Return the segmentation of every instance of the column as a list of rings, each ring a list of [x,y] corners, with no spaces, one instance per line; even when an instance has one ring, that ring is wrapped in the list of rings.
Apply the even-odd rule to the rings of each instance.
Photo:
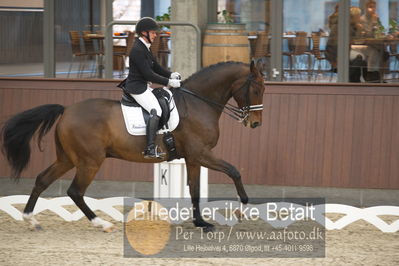
[[[44,0],[44,7],[43,30],[43,52],[44,74],[44,78],[55,78],[55,46],[54,19],[54,15],[55,5],[53,1],[49,0]]]
[[[172,29],[172,41],[171,45],[172,71],[177,71],[181,73],[184,80],[185,79],[197,71],[196,41],[196,34],[192,27],[173,26]],[[203,32],[206,27],[208,10],[207,5],[208,1],[186,0],[172,0],[171,3],[172,10],[171,11],[171,20],[174,21],[189,22],[198,25]]]

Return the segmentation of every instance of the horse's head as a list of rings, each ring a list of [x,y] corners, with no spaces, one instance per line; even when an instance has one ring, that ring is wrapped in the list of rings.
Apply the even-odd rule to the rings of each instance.
[[[250,65],[250,70],[249,75],[246,75],[237,79],[237,81],[233,83],[232,94],[239,107],[243,112],[243,116],[242,121],[245,126],[250,126],[251,128],[255,128],[261,125],[262,121],[263,99],[264,90],[265,90],[263,77],[260,71],[256,67],[253,60]]]

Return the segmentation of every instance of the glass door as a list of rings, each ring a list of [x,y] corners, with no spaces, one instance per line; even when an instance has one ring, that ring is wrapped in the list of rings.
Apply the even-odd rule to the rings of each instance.
[[[218,14],[217,17],[217,21],[219,24],[242,25],[245,29],[245,39],[248,38],[249,47],[248,56],[243,56],[248,59],[244,61],[249,62],[249,59],[254,60],[258,68],[265,74],[266,80],[270,80],[271,64],[271,54],[270,50],[271,34],[271,18],[270,14],[271,8],[271,0],[218,0],[217,5]]]
[[[282,80],[295,82],[298,81],[308,81],[327,82],[336,81],[336,71],[337,54],[335,38],[338,19],[338,0],[321,0],[317,1],[311,0],[284,0],[282,9],[283,11],[283,27],[281,46],[282,65],[281,70]],[[330,49],[333,45],[336,49]]]
[[[349,82],[369,82],[373,83],[388,82],[397,82],[398,66],[398,49],[399,39],[398,16],[399,0],[357,0],[351,2],[349,13],[350,28],[349,31],[350,35],[349,70]]]

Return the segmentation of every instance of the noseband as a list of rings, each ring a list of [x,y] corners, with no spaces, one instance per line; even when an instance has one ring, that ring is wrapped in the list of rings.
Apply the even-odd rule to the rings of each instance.
[[[249,90],[251,83],[255,83],[258,86],[265,86],[261,83],[256,81],[252,73],[251,73],[246,80],[243,85],[232,93],[233,97],[237,93],[243,89],[245,90],[246,106],[240,108],[232,105],[228,103],[225,105],[223,105],[214,101],[198,95],[191,91],[183,87],[180,88],[180,92],[181,91],[196,97],[207,103],[212,104],[218,107],[226,114],[239,122],[242,122],[247,119],[251,111],[259,111],[263,110],[263,104],[255,105],[250,105],[250,99]]]

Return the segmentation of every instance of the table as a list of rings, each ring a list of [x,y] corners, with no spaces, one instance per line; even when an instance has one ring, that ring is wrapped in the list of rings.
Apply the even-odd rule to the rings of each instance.
[[[374,45],[389,44],[397,42],[399,42],[399,38],[389,38],[385,37],[383,38],[353,38],[351,42],[351,44],[358,45]]]
[[[103,60],[104,50],[103,40],[105,39],[105,35],[103,34],[98,34],[92,33],[94,34],[87,34],[86,36],[93,40],[97,40],[98,42],[99,51],[100,55],[99,61],[97,66],[98,72],[98,78],[102,78],[103,74],[104,64]],[[114,52],[116,52],[113,59],[114,61],[114,70],[123,70],[123,66],[120,64],[124,64],[123,59],[120,58],[125,52],[127,46],[126,42],[124,47],[123,45],[114,46]],[[113,35],[112,39],[121,40],[127,40],[128,36],[127,34],[125,35]]]
[[[355,48],[363,46],[363,47],[367,46],[372,47],[377,51],[379,55],[377,56],[382,59],[381,60],[379,68],[380,76],[380,81],[384,80],[383,79],[383,75],[386,69],[389,68],[389,57],[388,60],[383,60],[384,58],[384,53],[385,53],[390,49],[387,49],[388,46],[399,43],[399,38],[396,37],[396,38],[385,36],[381,38],[353,38],[351,41],[351,48]]]
[[[105,39],[105,35],[101,34],[87,34],[86,36],[90,37],[92,39]],[[112,39],[127,39],[128,36],[126,35],[113,35]]]

